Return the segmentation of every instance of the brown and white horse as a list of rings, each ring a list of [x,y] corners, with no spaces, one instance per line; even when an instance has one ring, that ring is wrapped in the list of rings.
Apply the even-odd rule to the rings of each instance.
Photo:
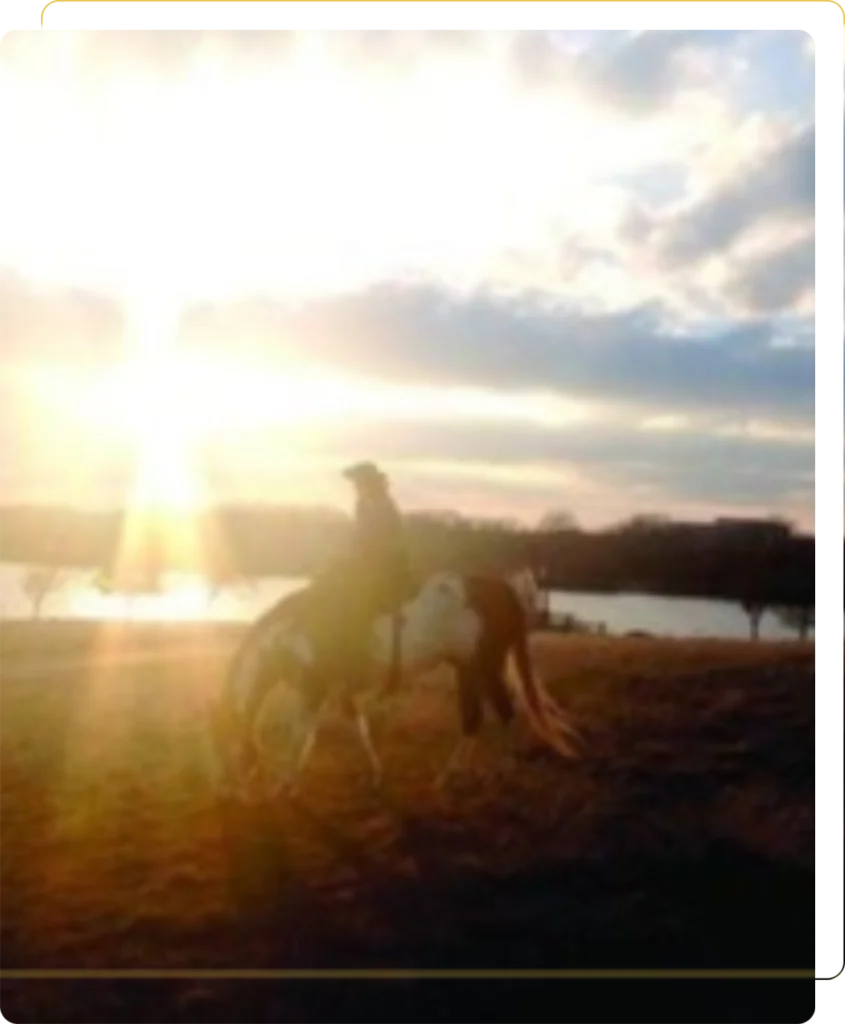
[[[336,673],[328,674],[319,667],[307,622],[320,611],[316,593],[308,587],[280,601],[251,626],[232,659],[221,693],[211,710],[211,736],[221,791],[248,799],[254,792],[254,784],[263,778],[266,792],[277,792],[284,784],[293,785],[315,741],[322,713],[335,702],[357,726],[375,784],[381,781],[382,766],[370,734],[368,708],[379,699],[394,655],[394,619],[387,615],[375,620],[370,643],[371,677],[354,693]],[[540,739],[564,757],[577,757],[577,731],[534,674],[527,641],[534,582],[526,574],[510,581],[497,577],[440,572],[430,578],[399,611],[399,672],[405,681],[441,664],[451,665],[457,672],[462,734],[440,778],[441,783],[475,744],[486,701],[506,726],[515,716],[514,700]],[[256,726],[266,697],[279,689],[287,705],[281,720],[290,742],[286,744],[275,728],[270,745],[260,742]],[[289,761],[286,774],[269,783],[266,759],[271,747],[276,755],[284,747]],[[517,671],[506,676],[509,654]]]

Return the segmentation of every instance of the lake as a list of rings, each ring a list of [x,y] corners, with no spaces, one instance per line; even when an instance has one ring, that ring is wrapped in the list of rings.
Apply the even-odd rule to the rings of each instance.
[[[248,621],[260,616],[273,602],[307,582],[301,577],[261,577],[247,586],[224,588],[210,600],[207,588],[198,577],[173,572],[166,578],[167,590],[161,594],[128,597],[100,594],[91,583],[92,571],[66,570],[63,588],[45,598],[41,614],[45,618],[166,620],[170,621],[208,619],[216,621]],[[689,637],[748,638],[748,618],[737,604],[716,600],[664,597],[645,594],[601,594],[572,591],[552,591],[549,605],[555,618],[568,613],[592,623],[604,623],[608,632],[617,635],[638,629],[662,636]],[[0,618],[18,619],[31,617],[32,605],[22,586],[27,567],[16,563],[0,563]],[[761,622],[761,636],[771,639],[789,639],[795,635],[768,611]]]

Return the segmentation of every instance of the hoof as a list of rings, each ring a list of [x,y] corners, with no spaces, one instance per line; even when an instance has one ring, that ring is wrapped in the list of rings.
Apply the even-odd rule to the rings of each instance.
[[[222,802],[232,804],[245,804],[248,800],[249,794],[249,790],[246,784],[242,781],[237,781],[229,779],[229,780],[219,782],[214,788],[214,794],[217,799]]]
[[[254,782],[247,782],[240,787],[239,792],[239,797],[245,805],[253,807],[260,805],[266,801],[266,787],[258,785]]]
[[[273,798],[288,797],[296,797],[300,791],[299,782],[296,778],[282,778],[275,783],[268,791]]]
[[[230,788],[219,798],[221,802],[231,807],[243,808],[248,806],[248,801],[247,796],[241,788]]]
[[[230,806],[238,801],[236,792],[233,787],[220,785],[214,788],[213,793],[213,798],[219,805]]]

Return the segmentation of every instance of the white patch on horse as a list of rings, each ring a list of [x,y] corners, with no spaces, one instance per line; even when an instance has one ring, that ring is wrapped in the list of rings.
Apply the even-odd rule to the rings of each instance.
[[[250,790],[249,743],[261,749],[265,776],[272,760],[285,761],[286,771],[277,763],[276,782],[294,784],[313,746],[322,712],[332,699],[307,700],[305,691],[315,659],[311,643],[292,617],[282,616],[280,607],[268,621],[260,622],[245,639],[229,672],[219,715],[211,715],[222,769],[233,787],[243,792]],[[439,572],[427,580],[418,593],[399,610],[401,673],[408,680],[444,662],[468,665],[485,640],[484,611],[473,608],[467,583],[459,573]],[[526,717],[541,738],[565,757],[577,756],[572,746],[578,732],[535,675],[522,626],[511,652],[506,677]],[[374,623],[369,642],[374,672],[364,692],[351,695],[359,734],[375,782],[381,777],[381,765],[369,731],[364,708],[371,698],[380,696],[380,682],[393,657],[394,615],[384,614]],[[524,575],[517,600],[530,605],[533,577]],[[452,766],[475,744],[459,744]],[[264,697],[272,693],[269,706],[264,714]],[[488,581],[486,586],[500,587],[502,582]],[[277,755],[264,761],[264,752]],[[332,684],[342,689],[343,679]],[[259,710],[249,711],[250,702]],[[513,581],[506,585],[516,591]]]
[[[277,622],[267,626],[247,643],[245,649],[240,652],[237,664],[229,679],[228,694],[232,709],[237,715],[244,715],[256,678],[266,666],[275,662],[298,665],[302,670],[313,664],[313,655],[309,641],[288,622]]]
[[[472,653],[481,631],[481,623],[477,615],[468,605],[463,582],[457,575],[443,572],[437,574],[427,581],[415,597],[400,609],[401,623],[400,657],[402,674],[415,675],[447,659],[463,660]],[[374,661],[381,669],[389,666],[393,648],[393,616],[384,614],[374,624],[371,652]]]

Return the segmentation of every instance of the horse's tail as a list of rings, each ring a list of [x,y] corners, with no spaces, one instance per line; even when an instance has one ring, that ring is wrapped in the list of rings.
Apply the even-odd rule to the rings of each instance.
[[[571,758],[577,757],[580,737],[569,717],[553,699],[534,672],[527,640],[527,628],[521,623],[511,647],[511,651],[516,669],[516,684],[517,694],[533,729],[545,742],[563,756]]]
[[[518,599],[529,625],[534,626],[541,621],[543,612],[542,605],[542,593],[534,572],[527,565],[508,576],[508,582],[512,590]]]

